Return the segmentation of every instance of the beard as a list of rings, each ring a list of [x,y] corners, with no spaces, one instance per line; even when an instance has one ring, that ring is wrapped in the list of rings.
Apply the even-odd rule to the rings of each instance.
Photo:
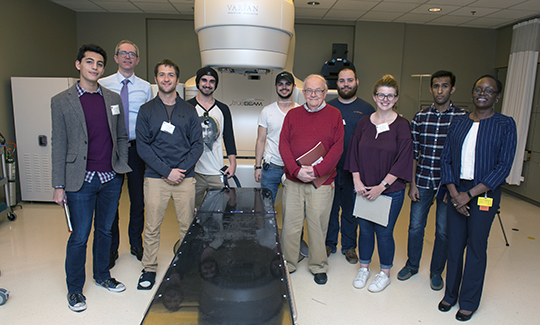
[[[279,91],[277,94],[280,99],[285,99],[283,100],[290,99],[291,97],[293,92],[292,91],[287,94],[289,95],[283,96]]]
[[[342,90],[344,88],[339,88],[338,86],[338,94],[341,98],[345,99],[349,99],[355,96],[357,91],[357,85],[356,85],[351,89],[346,91]]]

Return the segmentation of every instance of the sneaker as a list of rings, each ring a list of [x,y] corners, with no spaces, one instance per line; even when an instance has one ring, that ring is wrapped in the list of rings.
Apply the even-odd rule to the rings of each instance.
[[[122,292],[126,289],[125,285],[113,278],[109,278],[111,279],[96,281],[96,285],[103,287],[113,292]]]
[[[391,282],[389,276],[387,276],[382,270],[376,277],[374,281],[369,285],[368,290],[371,292],[375,293],[383,291],[390,283]]]
[[[357,275],[353,281],[353,286],[358,289],[363,289],[361,288],[365,287],[367,281],[370,275],[370,272],[368,268],[360,268]]]
[[[419,272],[406,266],[405,266],[400,271],[397,276],[398,280],[399,280],[403,281],[408,279]]]
[[[77,293],[79,294],[68,294],[67,296],[68,302],[68,306],[72,311],[77,312],[81,312],[85,310],[86,310],[87,306],[85,300],[85,296],[81,293]]]
[[[444,286],[444,282],[441,276],[442,275],[435,275],[431,274],[430,278],[431,278],[430,282],[430,286],[433,290],[437,291],[441,290]]]
[[[156,272],[148,272],[143,270],[143,274],[139,277],[137,289],[140,290],[151,290],[155,283]]]

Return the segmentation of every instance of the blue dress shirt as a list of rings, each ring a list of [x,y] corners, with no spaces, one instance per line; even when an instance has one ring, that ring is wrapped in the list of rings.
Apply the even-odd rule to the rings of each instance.
[[[153,98],[152,91],[150,83],[138,77],[133,74],[129,79],[130,81],[128,85],[129,95],[129,128],[128,140],[130,141],[136,139],[136,134],[135,129],[138,112],[141,106]],[[120,94],[123,84],[123,80],[126,79],[120,72],[114,74],[99,80],[99,84],[104,87],[119,94]]]

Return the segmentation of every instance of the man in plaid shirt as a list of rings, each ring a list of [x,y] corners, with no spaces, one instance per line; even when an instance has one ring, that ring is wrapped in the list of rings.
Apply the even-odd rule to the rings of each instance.
[[[441,290],[444,286],[443,280],[441,276],[445,266],[447,257],[446,208],[441,195],[437,195],[440,179],[440,160],[447,134],[448,128],[454,117],[466,114],[466,110],[453,106],[450,97],[455,91],[455,75],[451,72],[442,70],[434,73],[431,77],[430,91],[433,96],[434,102],[431,106],[417,113],[411,123],[411,129],[414,147],[414,158],[413,181],[410,185],[409,196],[411,200],[411,206],[410,221],[408,233],[408,259],[406,264],[398,274],[398,279],[403,281],[418,273],[419,265],[423,246],[424,232],[429,211],[435,197],[437,201],[436,216],[436,230],[430,270],[430,285],[433,290]]]

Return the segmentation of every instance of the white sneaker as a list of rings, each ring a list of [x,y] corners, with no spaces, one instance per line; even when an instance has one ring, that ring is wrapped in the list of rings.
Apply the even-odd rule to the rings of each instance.
[[[368,290],[371,292],[375,293],[383,291],[390,283],[391,282],[389,277],[382,271],[381,271],[376,277],[373,282],[369,285]]]
[[[357,275],[353,281],[353,286],[358,289],[363,289],[361,288],[365,287],[367,281],[370,275],[370,272],[368,268],[360,268]]]

